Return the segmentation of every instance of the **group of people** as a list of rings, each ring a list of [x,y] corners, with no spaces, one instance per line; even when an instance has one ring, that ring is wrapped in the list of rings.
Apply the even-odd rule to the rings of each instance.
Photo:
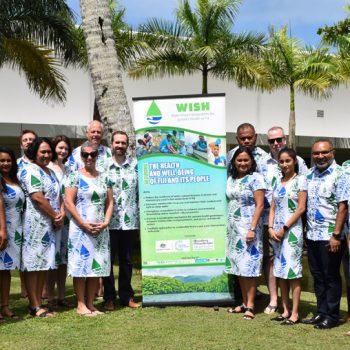
[[[111,138],[111,148],[102,145],[103,125],[98,121],[93,121],[87,126],[86,141],[74,150],[68,137],[60,134],[52,140],[39,137],[31,130],[23,130],[20,140],[23,156],[16,161],[14,152],[6,147],[0,147],[0,298],[1,302],[0,321],[7,317],[15,317],[8,304],[12,269],[20,269],[29,304],[29,313],[36,317],[49,317],[53,315],[51,307],[43,307],[41,300],[44,285],[47,286],[49,303],[55,300],[55,285],[57,284],[57,306],[68,307],[65,297],[65,282],[67,273],[72,276],[77,302],[77,314],[92,317],[103,313],[93,305],[101,277],[104,285],[104,309],[114,311],[117,295],[113,271],[114,260],[118,255],[119,263],[118,292],[121,304],[133,308],[138,308],[131,283],[132,271],[132,256],[139,229],[137,160],[127,155],[129,140],[125,131],[115,131]],[[340,266],[345,252],[346,275],[349,283],[348,220],[348,202],[350,198],[350,182],[347,170],[335,162],[333,144],[329,139],[317,139],[312,145],[311,152],[313,167],[308,169],[303,159],[292,149],[286,147],[286,138],[282,127],[271,127],[267,133],[269,153],[256,146],[256,133],[253,125],[244,122],[237,129],[238,146],[227,154],[228,177],[226,193],[228,200],[227,273],[235,277],[242,296],[242,304],[228,309],[229,313],[242,313],[246,320],[255,319],[254,305],[257,289],[257,279],[264,270],[270,297],[265,313],[272,314],[277,312],[278,285],[280,287],[282,303],[281,313],[271,319],[284,325],[294,325],[300,321],[321,330],[338,326],[341,294]],[[317,311],[311,319],[299,320],[303,250],[305,243],[317,301]],[[350,282],[348,288],[348,304],[350,309]],[[291,290],[292,305],[288,304]]]
[[[282,127],[271,127],[266,134],[270,150],[268,154],[256,145],[256,133],[253,125],[245,123],[237,128],[237,140],[239,145],[228,153],[228,176],[226,193],[228,201],[227,273],[237,277],[242,295],[242,304],[227,310],[231,313],[243,313],[244,318],[250,320],[254,318],[254,304],[257,288],[257,279],[264,270],[270,297],[270,301],[264,312],[270,314],[277,312],[277,288],[280,287],[282,304],[281,313],[271,319],[285,325],[293,325],[299,322],[312,325],[317,329],[328,329],[338,325],[341,295],[342,291],[340,269],[344,253],[348,248],[348,203],[350,199],[350,179],[345,166],[338,165],[334,158],[335,153],[331,139],[319,139],[313,142],[311,152],[313,167],[308,169],[303,159],[298,156],[294,150],[286,147],[286,138]],[[314,316],[308,319],[299,320],[299,309],[301,289],[303,245],[306,245],[310,271],[314,279],[314,289],[317,301],[317,308]],[[349,256],[348,252],[344,260],[347,282],[349,282]],[[350,307],[349,283],[347,296],[349,309]],[[292,304],[290,308],[289,297],[291,290]],[[350,319],[350,309],[346,318]]]
[[[139,304],[134,301],[134,292],[131,285],[132,269],[132,256],[139,228],[137,191],[137,173],[136,160],[126,154],[129,143],[128,135],[122,131],[114,131],[111,140],[111,149],[102,145],[103,125],[98,121],[93,121],[88,125],[86,135],[87,141],[73,151],[69,138],[64,135],[58,135],[52,141],[46,138],[38,137],[34,130],[23,130],[20,140],[23,156],[16,161],[14,152],[9,147],[0,147],[0,298],[1,302],[0,319],[17,317],[9,307],[9,297],[11,278],[10,270],[17,269],[21,271],[23,294],[27,295],[29,303],[28,312],[35,317],[49,317],[54,315],[54,307],[66,307],[70,305],[65,298],[65,284],[67,272],[72,277],[77,301],[77,313],[90,318],[103,313],[94,306],[95,297],[102,277],[104,289],[104,306],[106,310],[114,310],[116,301],[116,293],[113,269],[114,260],[117,254],[120,267],[118,285],[118,292],[121,304],[131,308],[138,308]],[[45,285],[48,296],[48,307],[42,306],[42,294]],[[57,299],[55,299],[55,287],[57,283]]]

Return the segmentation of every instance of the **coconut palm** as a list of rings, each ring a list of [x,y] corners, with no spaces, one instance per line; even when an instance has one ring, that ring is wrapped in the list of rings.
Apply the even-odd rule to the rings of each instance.
[[[106,127],[109,137],[113,129],[122,130],[129,134],[131,146],[135,144],[134,130],[123,84],[122,77],[122,68],[116,52],[116,45],[113,36],[111,2],[108,0],[80,0],[80,4],[82,19],[82,26],[86,40],[86,44],[90,73],[95,94],[96,101],[101,119]]]
[[[233,80],[240,86],[255,87],[263,81],[261,77],[264,72],[257,57],[263,49],[264,35],[252,32],[235,34],[231,32],[233,27],[241,0],[197,0],[196,8],[192,9],[189,0],[181,0],[177,10],[175,23],[168,22],[158,19],[153,19],[139,28],[139,35],[148,46],[139,48],[138,57],[130,66],[128,72],[131,77],[138,78],[142,76],[153,77],[162,77],[166,75],[178,75],[193,74],[200,71],[202,75],[202,93],[206,94],[208,90],[208,75],[218,78]]]
[[[64,0],[0,0],[0,68],[6,65],[24,75],[31,90],[43,99],[65,100],[64,77],[60,71],[61,62],[67,64],[76,63],[79,59],[75,44],[77,40],[74,31],[74,16]]]
[[[330,96],[331,90],[337,83],[337,77],[335,72],[334,57],[328,53],[328,48],[324,47],[314,48],[310,46],[304,46],[296,39],[287,35],[288,26],[284,26],[281,30],[277,31],[271,26],[268,41],[268,47],[264,54],[264,64],[270,76],[270,84],[275,89],[288,88],[290,97],[289,132],[288,143],[290,147],[295,148],[296,144],[295,137],[295,128],[296,124],[295,113],[295,93],[298,92],[314,98],[326,98]]]

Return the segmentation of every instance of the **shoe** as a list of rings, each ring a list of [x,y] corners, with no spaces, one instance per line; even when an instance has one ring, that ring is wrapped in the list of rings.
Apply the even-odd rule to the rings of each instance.
[[[330,329],[335,327],[339,325],[338,321],[334,321],[327,318],[323,321],[315,325],[314,326],[315,329]]]
[[[301,323],[304,324],[308,324],[315,325],[323,321],[324,321],[324,317],[321,315],[317,315],[309,319],[305,319],[301,320]]]
[[[130,299],[128,305],[126,305],[130,308],[136,309],[140,307],[140,304],[136,303],[133,299]]]
[[[277,304],[276,306],[274,306],[269,304],[265,309],[264,312],[266,314],[271,314],[277,312],[278,308]]]
[[[294,321],[289,319],[285,319],[284,321],[279,324],[284,325],[294,325],[300,322],[298,318],[296,321]]]
[[[114,311],[115,309],[115,305],[113,300],[109,300],[111,301],[106,301],[103,307],[106,311]]]
[[[231,308],[227,309],[227,312],[233,314],[240,313],[244,313],[246,309],[245,305],[243,304],[240,305],[235,307],[236,308]]]
[[[246,308],[245,311],[245,313],[243,317],[246,320],[251,320],[255,318],[254,310],[251,308]],[[248,312],[251,314],[246,314]]]
[[[271,318],[271,322],[272,321],[282,322],[286,320],[290,317],[289,315],[286,317],[285,317],[282,315],[278,315],[278,316]]]

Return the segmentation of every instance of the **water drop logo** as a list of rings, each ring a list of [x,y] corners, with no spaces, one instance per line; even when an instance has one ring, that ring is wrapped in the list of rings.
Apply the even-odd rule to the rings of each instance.
[[[162,114],[159,108],[155,102],[156,101],[152,101],[152,102],[149,109],[148,108],[147,116],[147,120],[150,124],[154,125],[159,123],[162,118]]]

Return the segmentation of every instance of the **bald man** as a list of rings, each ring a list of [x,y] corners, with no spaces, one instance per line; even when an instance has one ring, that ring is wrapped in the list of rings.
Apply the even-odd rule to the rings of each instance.
[[[96,161],[96,169],[101,172],[107,171],[112,161],[112,154],[110,148],[102,145],[101,143],[104,131],[103,125],[100,121],[94,120],[89,123],[87,127],[86,136],[87,140],[97,145],[98,147],[98,157]],[[72,154],[69,159],[69,166],[71,171],[75,171],[80,169],[85,166],[81,159],[81,147],[79,146],[73,150]]]

